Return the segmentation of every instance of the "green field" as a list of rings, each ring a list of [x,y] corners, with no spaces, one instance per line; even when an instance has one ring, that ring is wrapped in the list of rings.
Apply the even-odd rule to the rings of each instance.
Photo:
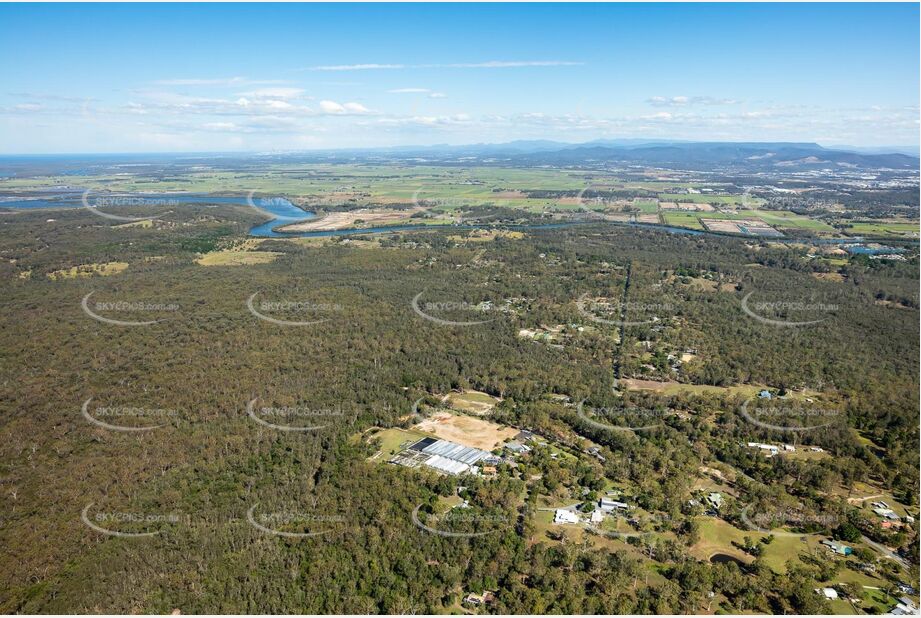
[[[910,222],[850,222],[845,231],[850,233],[861,234],[891,236],[908,236],[917,238],[919,234],[919,224]]]
[[[704,228],[700,222],[698,217],[699,213],[675,212],[663,212],[662,215],[666,224],[678,227],[683,227],[693,229],[703,230]]]
[[[746,195],[732,195],[696,194],[685,194],[661,193],[658,198],[662,201],[692,203],[702,203],[732,205],[746,205],[757,206],[764,202],[763,200]]]
[[[658,212],[658,200],[644,200],[638,199],[633,201],[633,205],[640,210],[643,214],[653,214]]]

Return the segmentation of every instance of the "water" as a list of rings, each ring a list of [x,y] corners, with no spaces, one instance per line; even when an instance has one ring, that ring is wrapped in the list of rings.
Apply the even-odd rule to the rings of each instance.
[[[735,563],[740,566],[745,566],[745,563],[734,556],[722,553],[715,553],[709,557],[709,561],[714,564],[719,563]]]
[[[483,229],[535,230],[560,228],[597,223],[638,228],[691,236],[703,236],[726,237],[730,235],[650,223],[622,222],[592,220],[575,222],[527,224],[523,225],[455,224],[439,224],[435,225],[411,224],[353,229],[300,232],[295,233],[277,232],[274,228],[300,221],[306,221],[316,218],[316,213],[302,210],[285,198],[274,197],[270,198],[253,198],[252,205],[272,219],[250,228],[249,236],[269,238],[328,237],[410,231],[429,229],[454,229],[458,230]],[[19,197],[5,198],[0,196],[0,208],[27,209],[77,208],[82,206],[82,190],[52,189],[49,195],[27,199]],[[129,197],[136,200],[149,200],[154,205],[162,205],[166,199],[184,204],[219,204],[250,205],[246,196],[218,196],[188,193],[164,193],[160,194],[106,194],[106,197]],[[849,238],[833,239],[808,239],[814,244],[848,244],[862,242],[861,238]],[[855,251],[859,253],[890,252],[899,250],[888,249],[884,251],[864,250]]]
[[[273,198],[254,198],[253,203],[258,209],[274,217],[268,221],[253,227],[249,232],[249,236],[262,237],[298,237],[299,234],[277,232],[272,228],[300,221],[306,221],[316,218],[316,214],[299,208],[286,199],[277,197]]]
[[[854,254],[873,255],[902,253],[906,250],[900,248],[888,247],[884,247],[874,248],[862,246],[850,246],[845,249],[848,253]]]

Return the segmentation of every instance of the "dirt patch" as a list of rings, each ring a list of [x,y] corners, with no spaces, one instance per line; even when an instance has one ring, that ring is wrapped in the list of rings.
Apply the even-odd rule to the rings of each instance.
[[[680,383],[673,381],[666,381],[662,382],[649,380],[633,379],[623,379],[619,381],[626,385],[628,389],[651,390],[657,392],[663,392],[670,386],[678,385]]]
[[[438,412],[413,427],[415,430],[433,434],[439,438],[465,445],[491,451],[503,442],[514,437],[519,431],[515,429],[501,426],[481,419],[458,415],[448,412]]]
[[[269,263],[273,261],[283,253],[276,252],[252,251],[242,251],[228,250],[207,253],[196,260],[199,265],[206,266],[232,266],[262,264]]]
[[[421,209],[402,210],[368,209],[360,209],[347,212],[331,212],[313,220],[301,222],[279,227],[279,231],[290,232],[329,231],[350,228],[370,227],[405,222],[412,215],[423,210]]]
[[[842,274],[838,273],[831,273],[833,272],[826,273],[816,272],[812,273],[813,277],[820,280],[838,282],[843,282],[845,278]]]

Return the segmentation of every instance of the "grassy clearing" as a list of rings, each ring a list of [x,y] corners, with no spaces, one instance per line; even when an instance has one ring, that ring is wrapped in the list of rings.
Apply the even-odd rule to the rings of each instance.
[[[482,392],[472,390],[468,390],[461,393],[456,393],[452,392],[445,396],[444,402],[451,407],[458,410],[480,415],[486,414],[492,410],[501,400]]]
[[[94,263],[76,266],[66,269],[59,270],[46,274],[51,280],[87,277],[96,275],[105,276],[111,276],[122,272],[128,268],[129,264],[125,262],[109,262],[105,263]]]
[[[759,218],[768,224],[780,227],[795,228],[815,231],[834,232],[834,228],[826,223],[787,211],[747,210],[740,210],[739,215],[750,218]]]
[[[234,266],[264,264],[272,262],[279,256],[284,254],[278,252],[264,251],[247,251],[226,250],[207,253],[196,260],[196,263],[203,266]]]
[[[676,212],[665,212],[663,215],[664,220],[667,225],[699,230],[703,230],[704,228],[698,217],[698,213]]]
[[[633,203],[634,206],[640,210],[640,212],[649,214],[658,212],[659,205],[657,200],[646,200],[636,199]]]
[[[661,382],[633,379],[622,379],[621,383],[631,390],[649,390],[668,395],[681,393],[692,394],[743,395],[751,397],[764,387],[757,385],[737,385],[726,387],[707,385],[686,384],[672,381]]]
[[[745,563],[753,562],[753,558],[744,552],[732,545],[733,541],[741,543],[746,536],[756,539],[758,535],[749,531],[743,531],[720,519],[709,517],[698,517],[700,540],[690,548],[690,554],[702,560],[708,560],[714,553],[723,553],[734,557]]]
[[[386,461],[410,444],[426,437],[426,434],[412,430],[406,430],[398,428],[390,428],[381,430],[371,436],[371,438],[379,439],[381,443],[378,459]]]
[[[857,234],[878,235],[900,237],[908,236],[913,237],[919,237],[919,224],[916,222],[849,222],[845,231]]]

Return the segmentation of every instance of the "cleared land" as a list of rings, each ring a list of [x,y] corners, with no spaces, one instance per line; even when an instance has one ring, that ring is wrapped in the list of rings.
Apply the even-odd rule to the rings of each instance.
[[[129,264],[125,262],[109,262],[105,263],[97,263],[80,265],[65,269],[54,271],[47,274],[51,280],[85,277],[89,277],[95,275],[108,276],[117,274],[127,269]]]
[[[455,414],[448,412],[437,412],[427,419],[414,426],[415,430],[431,434],[443,439],[486,450],[493,450],[501,443],[514,437],[518,433],[517,429],[502,426],[480,419]]]
[[[288,232],[326,231],[338,230],[361,226],[372,226],[389,225],[408,221],[412,215],[422,211],[422,209],[402,210],[368,209],[355,210],[357,211],[339,212],[332,212],[313,220],[301,222],[279,227],[279,231]]]
[[[458,410],[480,415],[488,414],[501,400],[479,391],[469,390],[462,393],[451,393],[445,396],[443,401],[451,407]]]

